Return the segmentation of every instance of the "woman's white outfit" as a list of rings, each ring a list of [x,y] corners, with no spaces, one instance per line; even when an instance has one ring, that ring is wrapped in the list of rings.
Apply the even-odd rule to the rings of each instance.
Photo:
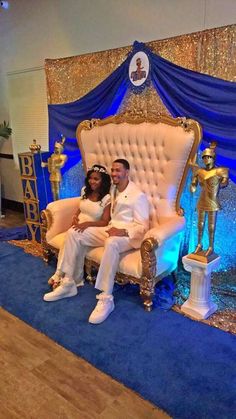
[[[60,250],[58,257],[57,270],[64,274],[67,277],[74,280],[77,286],[83,281],[83,272],[84,260],[86,252],[80,250],[78,245],[81,239],[89,228],[81,232],[75,230],[71,227],[68,231],[65,239],[64,246]],[[80,223],[91,221],[99,221],[101,218],[103,213],[106,206],[110,204],[110,194],[105,195],[101,201],[92,201],[87,198],[84,198],[85,193],[85,189],[83,186],[81,193],[81,198],[79,204],[80,213],[78,217],[79,224]]]

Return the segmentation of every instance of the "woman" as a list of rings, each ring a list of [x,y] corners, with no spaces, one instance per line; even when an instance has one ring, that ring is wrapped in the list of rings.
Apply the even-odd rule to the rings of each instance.
[[[81,195],[81,199],[79,208],[77,212],[73,217],[72,222],[72,228],[78,231],[83,232],[86,228],[94,226],[106,226],[110,219],[110,196],[109,194],[111,183],[110,177],[107,172],[104,166],[94,165],[88,172],[85,181],[85,187],[82,188]]]
[[[108,225],[110,218],[110,197],[109,192],[111,184],[110,176],[107,172],[105,167],[97,164],[92,166],[92,168],[88,170],[85,180],[85,185],[82,189],[81,193],[81,197],[78,210],[72,219],[72,227],[68,230],[64,245],[60,250],[58,258],[57,270],[53,276],[49,279],[48,283],[55,289],[60,285],[61,280],[65,275],[69,275],[75,282],[77,286],[83,285],[83,278],[81,268],[77,267],[75,262],[73,267],[67,267],[67,261],[65,260],[64,253],[65,246],[69,246],[70,239],[70,235],[74,235],[77,231],[79,241],[79,235],[83,233],[84,230],[90,227],[102,227]]]

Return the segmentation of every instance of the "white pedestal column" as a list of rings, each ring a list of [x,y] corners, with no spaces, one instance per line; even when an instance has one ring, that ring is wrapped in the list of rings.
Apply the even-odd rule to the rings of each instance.
[[[211,301],[210,295],[211,285],[211,273],[214,269],[218,267],[220,261],[220,257],[218,256],[213,260],[207,263],[205,263],[192,259],[188,258],[188,255],[182,258],[185,270],[191,273],[191,277],[190,294],[188,299],[181,307],[181,311],[189,315],[194,318],[199,319],[206,319],[213,313],[217,310],[217,305]]]

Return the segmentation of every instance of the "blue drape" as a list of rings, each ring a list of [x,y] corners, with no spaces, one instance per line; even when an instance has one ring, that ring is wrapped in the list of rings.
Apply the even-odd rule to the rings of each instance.
[[[83,97],[74,102],[64,104],[48,105],[49,115],[49,136],[50,142],[49,144],[50,150],[53,150],[55,140],[59,138],[62,134],[66,137],[70,137],[70,145],[72,145],[72,138],[75,138],[75,132],[79,123],[84,120],[94,118],[104,118],[104,117],[116,114],[119,106],[126,92],[129,81],[128,74],[129,61],[128,57],[112,74],[95,88]]]
[[[49,105],[49,126],[50,150],[52,150],[54,142],[61,134],[71,138],[75,138],[75,131],[77,126],[82,120],[94,118],[102,118],[116,113],[130,84],[128,73],[130,59],[138,51],[143,51],[148,55],[150,62],[150,71],[149,78],[172,116],[184,116],[198,120],[203,127],[203,142],[206,146],[211,140],[216,140],[218,144],[217,148],[218,164],[230,167],[230,178],[236,183],[236,83],[227,81],[182,68],[170,62],[155,54],[142,43],[136,41],[133,46],[133,50],[126,59],[111,75],[85,96],[75,102],[59,105]]]
[[[152,71],[151,77],[153,84],[167,108],[173,117],[184,116],[195,119],[202,125],[203,131],[203,143],[206,147],[210,141],[217,140],[217,163],[221,165],[227,165],[230,169],[231,178],[236,182],[236,83],[227,81],[182,68],[166,60],[161,57],[151,53]]]

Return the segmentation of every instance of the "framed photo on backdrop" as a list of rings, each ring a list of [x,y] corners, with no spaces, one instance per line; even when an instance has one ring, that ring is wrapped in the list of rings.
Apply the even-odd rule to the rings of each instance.
[[[129,65],[129,79],[133,86],[138,87],[142,86],[146,81],[148,77],[150,68],[149,59],[146,53],[142,51],[135,53],[132,58]]]

